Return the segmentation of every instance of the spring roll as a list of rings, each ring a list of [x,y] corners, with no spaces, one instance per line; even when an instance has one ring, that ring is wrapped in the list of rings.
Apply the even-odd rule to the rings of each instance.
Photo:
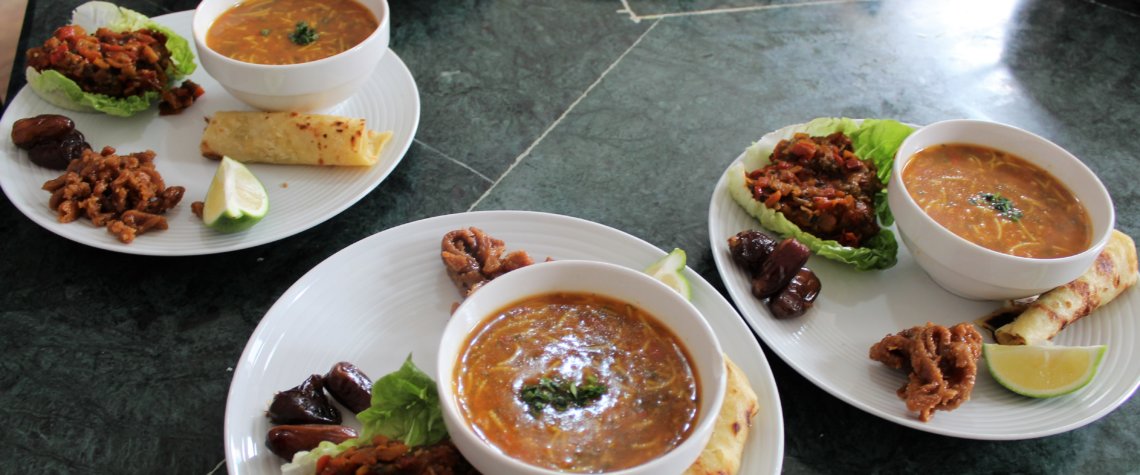
[[[1027,345],[1041,344],[1049,341],[1064,328],[1109,302],[1138,280],[1137,252],[1133,239],[1115,229],[1107,245],[1095,261],[1092,267],[1074,281],[1043,294],[1011,322],[1000,327],[995,332],[995,338],[1000,344]]]
[[[210,118],[200,144],[202,155],[212,159],[220,159],[223,155],[239,161],[295,165],[344,166],[371,166],[377,162],[382,148],[392,135],[391,131],[377,132],[367,129],[365,120],[328,115],[287,112],[254,112],[218,111]]]

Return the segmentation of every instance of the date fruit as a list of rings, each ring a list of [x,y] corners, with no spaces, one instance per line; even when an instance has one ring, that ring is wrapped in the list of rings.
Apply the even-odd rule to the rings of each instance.
[[[358,437],[357,431],[349,427],[338,425],[280,425],[270,429],[266,438],[266,446],[275,454],[287,460],[291,460],[296,453],[302,451],[310,451],[318,446],[322,441],[329,441],[338,444],[346,440]]]
[[[321,375],[315,373],[296,387],[276,393],[266,415],[276,424],[341,424],[341,413],[329,402],[323,391],[323,379]]]
[[[793,318],[804,314],[813,304],[821,289],[821,283],[817,276],[808,268],[802,267],[785,287],[768,301],[768,307],[773,316],[779,319]]]
[[[338,362],[324,375],[324,385],[329,394],[348,409],[355,413],[359,413],[371,406],[371,394],[372,380],[354,365],[347,362]]]
[[[66,116],[51,114],[46,114],[33,117],[20,119],[13,124],[11,136],[14,144],[19,148],[27,149],[41,142],[60,138],[67,133],[74,130],[74,122]]]
[[[752,230],[746,230],[728,238],[728,244],[731,256],[734,262],[750,274],[758,271],[771,254],[776,246],[776,241],[763,232]]]
[[[788,284],[810,257],[810,249],[792,238],[787,238],[777,244],[773,251],[763,263],[758,272],[752,278],[752,294],[758,298],[767,298],[777,293]]]

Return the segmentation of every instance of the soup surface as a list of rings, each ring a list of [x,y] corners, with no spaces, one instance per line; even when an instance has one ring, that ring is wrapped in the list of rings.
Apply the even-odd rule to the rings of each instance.
[[[635,466],[655,458],[681,443],[692,431],[698,411],[698,381],[687,354],[677,338],[651,315],[629,304],[606,297],[583,293],[554,293],[532,297],[502,309],[480,324],[461,352],[454,382],[462,413],[478,435],[512,457],[539,466],[570,472],[595,473]],[[579,383],[578,396],[602,386],[600,393],[560,408],[553,403],[537,410],[523,395],[542,380]]]
[[[246,0],[229,9],[217,18],[207,33],[206,42],[211,49],[232,59],[257,64],[294,64],[312,61],[335,55],[360,43],[378,27],[379,23],[371,11],[354,0]]]
[[[1088,212],[1065,185],[1043,169],[1018,156],[992,148],[969,144],[941,144],[918,151],[904,167],[903,181],[910,195],[931,218],[957,235],[989,249],[1016,256],[1038,258],[1056,258],[1074,255],[1087,249],[1091,242],[1092,226]]]

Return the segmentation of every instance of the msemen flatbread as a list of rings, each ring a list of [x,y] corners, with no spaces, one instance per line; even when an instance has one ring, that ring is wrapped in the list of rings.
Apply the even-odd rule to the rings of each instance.
[[[753,418],[759,412],[758,399],[745,374],[725,355],[727,374],[727,382],[725,399],[716,420],[710,441],[695,463],[685,471],[683,475],[734,475],[739,471],[746,442],[749,435]]]
[[[239,161],[295,165],[353,166],[370,166],[377,163],[382,147],[392,137],[392,132],[376,132],[366,128],[365,120],[328,115],[287,112],[263,112],[219,111],[210,118],[201,142],[201,152],[206,157],[216,159],[226,156]]]
[[[1011,322],[995,330],[995,338],[1000,344],[1033,345],[1047,342],[1068,325],[1088,315],[1101,306],[1106,304],[1138,281],[1137,251],[1132,238],[1114,229],[1108,243],[1090,268],[1074,281],[1043,294]]]

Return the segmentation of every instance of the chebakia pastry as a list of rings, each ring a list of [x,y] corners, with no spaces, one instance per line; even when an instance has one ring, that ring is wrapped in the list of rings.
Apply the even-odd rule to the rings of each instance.
[[[995,332],[995,338],[1000,344],[1031,345],[1044,343],[1050,340],[1064,328],[1109,302],[1138,280],[1137,250],[1131,237],[1114,229],[1108,243],[1090,268],[1075,280],[1043,294],[1011,322],[1000,327]]]
[[[489,235],[475,227],[447,232],[444,236],[441,245],[441,258],[449,277],[455,285],[464,299],[483,285],[500,276],[516,269],[528,266],[535,263],[527,252],[522,250],[505,252],[506,246],[504,242]]]
[[[727,370],[727,383],[725,399],[716,419],[713,432],[708,443],[696,462],[685,471],[683,475],[732,475],[738,473],[741,464],[744,448],[750,432],[752,421],[759,409],[757,396],[751,387],[746,375],[725,355]]]
[[[382,149],[392,136],[391,131],[379,132],[368,130],[364,119],[327,115],[290,112],[254,112],[220,111],[210,117],[200,145],[202,154],[208,158],[219,159],[224,156],[246,163],[252,162],[294,165],[347,166],[371,166],[377,162]]]
[[[885,337],[870,348],[869,357],[892,368],[905,370],[909,373],[907,383],[897,390],[898,397],[906,402],[907,409],[918,413],[918,419],[925,423],[932,418],[935,410],[952,411],[969,400],[976,380],[977,366],[982,353],[982,335],[969,323],[961,323],[949,328],[928,322],[923,326],[916,326]]]

